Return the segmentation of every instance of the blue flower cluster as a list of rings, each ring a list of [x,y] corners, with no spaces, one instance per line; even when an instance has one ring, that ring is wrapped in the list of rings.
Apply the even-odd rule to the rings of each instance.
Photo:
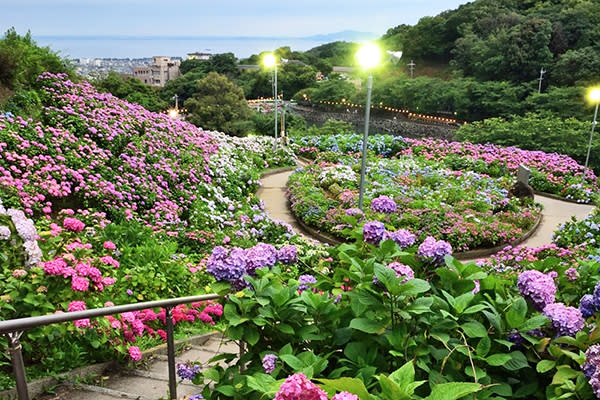
[[[579,308],[584,318],[587,318],[593,315],[598,311],[600,311],[600,282],[598,282],[594,289],[593,294],[588,294],[584,295],[581,299]]]
[[[185,363],[177,363],[177,374],[180,378],[184,379],[193,380],[200,371],[201,367],[200,365],[191,363],[191,362]]]

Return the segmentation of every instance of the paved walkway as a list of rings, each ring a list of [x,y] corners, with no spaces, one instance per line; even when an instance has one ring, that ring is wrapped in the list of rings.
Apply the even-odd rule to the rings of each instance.
[[[116,374],[106,373],[94,380],[85,380],[86,383],[78,382],[74,379],[66,384],[56,389],[53,394],[47,394],[35,398],[39,400],[103,400],[126,399],[148,400],[169,399],[168,392],[168,367],[165,347],[164,352],[145,357],[134,370],[125,370]],[[207,365],[207,361],[216,355],[226,352],[238,354],[239,348],[234,342],[226,342],[219,334],[211,334],[195,338],[191,344],[177,346],[180,353],[176,356],[176,363],[191,361],[202,364],[203,368]],[[178,377],[177,394],[177,399],[183,399],[200,392],[201,387],[193,384],[189,381],[181,381]]]

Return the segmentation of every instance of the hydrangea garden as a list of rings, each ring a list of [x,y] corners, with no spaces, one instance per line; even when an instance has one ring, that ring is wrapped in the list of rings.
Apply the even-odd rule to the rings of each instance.
[[[596,202],[597,182],[595,175],[565,156],[427,139],[417,140],[379,136],[370,138],[366,210],[357,209],[357,149],[361,148],[358,136],[305,138],[275,151],[268,137],[232,138],[148,111],[60,75],[43,74],[38,82],[44,109],[35,119],[0,116],[0,257],[2,261],[0,307],[3,319],[70,311],[193,294],[219,293],[223,301],[178,306],[173,315],[178,331],[186,335],[195,326],[220,330],[227,338],[244,344],[244,353],[215,356],[209,367],[180,363],[179,377],[198,384],[198,399],[245,399],[249,398],[357,400],[394,399],[519,399],[600,398],[600,335],[596,316],[600,309],[600,251],[600,214],[596,211],[585,220],[566,223],[556,231],[553,243],[540,248],[508,247],[488,259],[465,263],[453,259],[452,253],[509,243],[533,227],[541,210],[535,203],[507,196],[519,163],[532,169],[531,186],[573,201]],[[139,361],[143,350],[164,340],[165,310],[148,310],[29,330],[23,343],[30,376],[40,376],[103,360]],[[291,208],[303,221],[338,235],[346,243],[329,246],[296,234],[287,223],[270,219],[256,195],[261,171],[296,164],[296,154],[316,160],[292,174],[288,192]],[[2,358],[2,385],[11,387],[10,364]]]

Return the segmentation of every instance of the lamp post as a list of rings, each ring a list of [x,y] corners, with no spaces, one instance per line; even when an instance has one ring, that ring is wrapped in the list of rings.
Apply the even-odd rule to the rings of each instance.
[[[263,64],[268,68],[274,67],[274,78],[273,82],[274,90],[274,108],[275,112],[274,135],[274,144],[273,148],[275,152],[277,150],[278,130],[278,112],[277,108],[278,104],[277,87],[277,61],[274,54],[269,53],[264,56],[263,60]]]
[[[589,159],[592,143],[592,139],[595,127],[597,123],[598,108],[600,103],[600,88],[595,88],[590,91],[589,95],[589,99],[596,104],[595,109],[589,140],[586,158],[585,164],[585,168],[589,167],[588,166]]]
[[[379,64],[381,57],[381,50],[374,44],[370,43],[361,47],[356,54],[356,57],[359,63],[364,69],[369,71],[367,82],[367,95],[365,111],[365,119],[362,149],[361,170],[359,192],[359,209],[363,210],[366,164],[367,146],[369,126],[372,85],[372,76],[371,69],[375,67]]]

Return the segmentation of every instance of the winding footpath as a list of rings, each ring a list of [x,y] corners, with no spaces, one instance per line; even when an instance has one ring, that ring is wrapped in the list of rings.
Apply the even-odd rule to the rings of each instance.
[[[553,198],[535,194],[535,201],[543,205],[542,218],[541,222],[536,231],[527,239],[521,243],[522,246],[533,247],[537,247],[552,243],[553,232],[563,223],[571,220],[572,216],[579,220],[584,219],[594,208],[595,206],[558,200]],[[265,204],[265,209],[271,218],[285,221],[294,227],[296,232],[305,233],[304,229],[300,226],[287,206],[287,200],[285,196],[287,180],[294,171],[286,171],[265,176],[261,180],[262,186],[256,194]]]

